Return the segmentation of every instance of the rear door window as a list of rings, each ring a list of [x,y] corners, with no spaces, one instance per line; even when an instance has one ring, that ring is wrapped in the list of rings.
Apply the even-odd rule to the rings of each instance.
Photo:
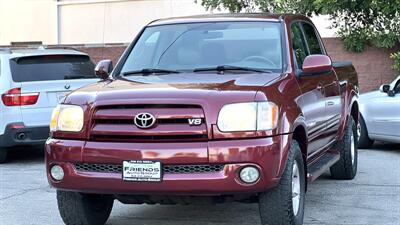
[[[318,37],[314,28],[314,27],[307,23],[302,23],[305,36],[306,37],[310,53],[311,54],[323,54],[323,53]]]
[[[300,27],[299,23],[293,23],[291,27],[291,36],[293,49],[293,53],[295,57],[298,69],[301,69],[303,64],[304,59],[309,55],[302,31]]]
[[[84,55],[45,55],[43,56],[32,56],[15,58],[10,60],[10,64],[13,80],[16,82],[47,81],[56,80],[85,79],[89,79],[96,78],[94,71],[95,66],[88,56]]]

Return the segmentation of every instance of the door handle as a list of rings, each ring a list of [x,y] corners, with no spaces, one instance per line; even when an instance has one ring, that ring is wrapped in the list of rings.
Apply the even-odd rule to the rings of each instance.
[[[331,101],[330,101],[326,102],[327,107],[328,106],[332,106],[335,105],[335,102]]]

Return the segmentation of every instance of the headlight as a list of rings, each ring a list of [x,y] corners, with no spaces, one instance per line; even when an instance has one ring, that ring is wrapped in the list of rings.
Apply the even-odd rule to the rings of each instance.
[[[276,128],[277,124],[278,114],[278,109],[277,105],[271,102],[252,102],[248,103],[241,103],[229,104],[222,107],[219,114],[218,118],[217,125],[220,130],[224,132],[241,131],[261,131],[270,130]]]
[[[51,120],[50,125],[50,130],[53,131],[58,131],[77,132],[81,131],[83,127],[84,119],[84,113],[82,107],[74,105],[58,105],[53,111]]]

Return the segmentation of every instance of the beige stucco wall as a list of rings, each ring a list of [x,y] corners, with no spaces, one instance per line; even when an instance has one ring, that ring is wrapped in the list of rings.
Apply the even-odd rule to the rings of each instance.
[[[131,41],[140,29],[143,26],[154,19],[166,17],[209,13],[199,3],[195,3],[194,0],[57,0],[0,0],[0,45],[8,45],[12,42],[31,41],[41,41],[45,44],[88,44],[111,43],[127,43]],[[329,37],[333,35],[333,31],[326,29],[330,22],[324,18],[313,19],[323,37]]]
[[[45,43],[54,43],[57,39],[56,35],[57,23],[57,8],[54,0],[0,0],[0,45],[8,45],[11,41],[15,42],[26,41],[42,41]]]
[[[32,41],[41,41],[45,44],[84,44],[107,43],[121,43],[130,42],[138,31],[147,23],[158,18],[198,14],[202,14],[207,13],[201,5],[194,3],[194,0],[63,0],[59,1],[55,0],[0,0],[0,45],[7,45],[11,42]]]
[[[94,3],[90,3],[59,5],[60,31],[60,40],[63,44],[86,43],[119,43],[130,42],[141,28],[149,22],[158,18],[196,14],[202,14],[206,13],[203,7],[191,0],[122,0],[120,1],[109,1],[105,3],[98,2]]]

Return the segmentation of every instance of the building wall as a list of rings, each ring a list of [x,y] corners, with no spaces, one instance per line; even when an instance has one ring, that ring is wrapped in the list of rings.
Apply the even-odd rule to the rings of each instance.
[[[143,26],[152,21],[159,18],[207,13],[203,7],[199,4],[195,4],[193,0],[109,0],[106,2],[102,1],[82,1],[78,3],[71,1],[61,2],[58,7],[59,13],[59,36],[60,38],[59,43],[63,44],[102,43],[126,43],[130,42]]]
[[[199,3],[195,3],[194,0],[0,0],[0,45],[8,45],[13,42],[42,41],[45,45],[64,44],[129,43],[142,27],[155,19],[168,17],[210,13],[205,10]]]
[[[46,43],[52,44],[56,43],[57,37],[57,8],[54,0],[0,0],[0,45],[8,45],[12,42],[39,41]]]
[[[200,4],[201,0],[195,3],[195,0],[0,0],[0,45],[8,45],[13,42],[42,41],[45,45],[64,44],[88,44],[111,43],[129,43],[142,27],[151,21],[160,18],[198,14],[215,13],[211,11],[206,11]],[[318,29],[323,37],[330,37],[334,34],[334,30],[328,29],[329,23],[326,16],[321,16],[313,19]],[[219,14],[221,11],[214,11]]]

